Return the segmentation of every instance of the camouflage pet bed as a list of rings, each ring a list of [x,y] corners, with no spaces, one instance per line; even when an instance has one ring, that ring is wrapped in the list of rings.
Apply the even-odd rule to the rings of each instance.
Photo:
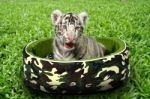
[[[129,49],[126,43],[123,41],[119,39],[113,38],[97,38],[97,40],[105,45],[107,50],[104,57],[87,60],[67,61],[59,61],[53,60],[52,47],[52,43],[53,39],[47,39],[35,41],[30,43],[24,48],[23,53],[24,72],[24,76],[25,84],[30,88],[37,91],[42,91],[48,93],[69,94],[70,94],[93,93],[107,90],[112,89],[120,85],[120,83],[125,82],[127,79],[129,75]],[[44,58],[49,54],[50,59]]]

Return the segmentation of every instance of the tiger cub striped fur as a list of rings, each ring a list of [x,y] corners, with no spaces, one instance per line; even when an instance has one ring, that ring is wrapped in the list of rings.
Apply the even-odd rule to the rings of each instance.
[[[55,35],[53,43],[53,47],[54,59],[59,60],[73,60],[86,59],[94,57],[99,57],[104,56],[105,48],[103,44],[96,42],[96,40],[91,37],[87,37],[83,35],[83,30],[87,20],[87,14],[86,12],[82,12],[78,15],[77,15],[73,13],[69,13],[61,14],[63,13],[59,10],[54,10],[51,15],[52,22],[55,27]]]

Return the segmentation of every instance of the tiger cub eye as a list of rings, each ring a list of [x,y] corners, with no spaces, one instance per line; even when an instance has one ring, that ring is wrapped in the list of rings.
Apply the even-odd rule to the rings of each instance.
[[[67,29],[67,26],[66,25],[62,25],[63,29]]]
[[[62,32],[58,31],[56,35],[61,36],[62,34]]]
[[[76,25],[75,30],[80,30],[80,28],[81,27],[77,26]]]

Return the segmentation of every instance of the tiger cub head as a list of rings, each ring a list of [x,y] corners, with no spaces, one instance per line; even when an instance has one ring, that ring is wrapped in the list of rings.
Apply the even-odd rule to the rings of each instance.
[[[79,38],[82,36],[84,27],[86,23],[87,19],[87,14],[86,12],[82,12],[78,15],[77,15],[73,13],[67,13],[63,14],[60,10],[54,10],[51,15],[52,22],[55,27],[56,40],[57,39],[59,39],[60,43],[62,44],[64,48],[69,49],[75,48],[75,46]]]

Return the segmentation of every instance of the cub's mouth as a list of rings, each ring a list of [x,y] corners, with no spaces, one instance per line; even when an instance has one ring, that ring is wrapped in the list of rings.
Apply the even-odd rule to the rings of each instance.
[[[70,42],[69,43],[65,43],[64,46],[66,48],[70,49],[74,47],[74,43]]]

